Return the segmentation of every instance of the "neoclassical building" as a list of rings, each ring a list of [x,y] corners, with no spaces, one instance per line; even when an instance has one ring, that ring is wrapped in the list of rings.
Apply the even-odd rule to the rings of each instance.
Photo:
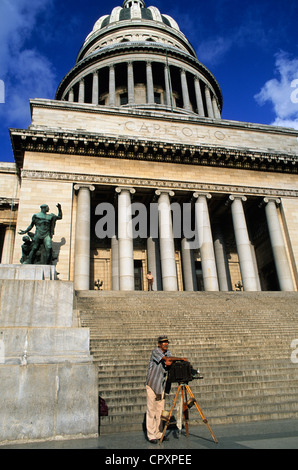
[[[99,278],[105,290],[147,290],[146,274],[150,270],[154,277],[154,289],[168,291],[183,290],[230,291],[239,283],[245,291],[297,290],[298,230],[298,186],[297,182],[298,130],[221,119],[223,100],[220,87],[215,77],[199,60],[193,48],[174,19],[141,0],[125,0],[122,7],[116,6],[110,14],[99,18],[78,53],[75,65],[61,81],[54,100],[36,99],[30,101],[32,121],[28,129],[10,129],[15,164],[0,164],[0,251],[2,264],[18,264],[21,257],[22,236],[18,232],[27,228],[41,204],[48,204],[51,212],[57,213],[56,203],[62,204],[63,219],[57,223],[53,239],[54,261],[60,279],[73,281],[77,290],[94,289],[94,284]]]

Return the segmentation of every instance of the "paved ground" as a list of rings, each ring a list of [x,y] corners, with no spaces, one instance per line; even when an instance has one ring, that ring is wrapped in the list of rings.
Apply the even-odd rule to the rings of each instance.
[[[159,454],[163,455],[178,454],[184,455],[191,454],[193,450],[208,449],[298,449],[298,419],[290,419],[288,420],[277,420],[240,424],[221,425],[211,426],[212,430],[218,440],[218,445],[214,442],[206,425],[190,426],[190,434],[187,438],[183,429],[181,434],[174,430],[168,430],[166,434],[168,440],[160,444],[149,444],[142,432],[138,432],[106,435],[90,439],[77,439],[65,441],[53,441],[0,446],[0,450],[7,449],[101,449],[106,459],[109,455],[115,459],[124,455],[139,455],[146,456]],[[107,463],[117,464],[115,460]],[[134,467],[133,461],[130,465]]]

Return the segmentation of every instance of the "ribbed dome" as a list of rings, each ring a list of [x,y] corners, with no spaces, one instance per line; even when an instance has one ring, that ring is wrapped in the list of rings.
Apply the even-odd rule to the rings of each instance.
[[[124,2],[123,7],[115,7],[112,11],[110,15],[105,15],[99,18],[96,22],[93,29],[92,33],[96,31],[106,27],[114,23],[124,21],[143,20],[156,22],[173,28],[178,31],[181,31],[177,23],[173,18],[168,15],[162,14],[161,13],[158,8],[151,6],[146,9],[144,2],[133,0],[131,0]]]
[[[149,112],[176,113],[219,119],[222,106],[222,96],[220,88],[215,78],[210,71],[199,62],[195,51],[173,18],[168,15],[161,14],[158,8],[152,6],[146,7],[144,0],[125,0],[122,6],[115,7],[110,14],[103,16],[96,21],[93,29],[85,40],[78,54],[75,66],[64,78],[57,89],[56,98],[74,102],[134,110],[138,109]]]

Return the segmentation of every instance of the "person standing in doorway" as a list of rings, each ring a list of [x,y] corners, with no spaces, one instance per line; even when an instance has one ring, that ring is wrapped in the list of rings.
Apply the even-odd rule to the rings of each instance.
[[[153,291],[153,281],[154,279],[151,273],[151,271],[149,271],[147,275],[148,285],[148,291]]]

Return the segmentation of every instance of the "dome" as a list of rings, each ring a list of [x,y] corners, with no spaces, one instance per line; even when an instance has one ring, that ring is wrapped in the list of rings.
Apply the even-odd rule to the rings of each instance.
[[[114,7],[110,15],[103,15],[96,21],[92,30],[86,38],[77,58],[78,61],[95,50],[94,44],[95,42],[101,46],[112,44],[106,38],[110,33],[110,38],[115,30],[121,30],[125,32],[118,36],[117,42],[133,41],[141,42],[143,41],[162,42],[166,44],[171,44],[184,49],[189,53],[195,56],[195,52],[187,39],[180,29],[176,21],[170,16],[166,14],[162,14],[158,8],[154,6],[146,7],[144,0],[125,0],[122,7],[118,6]],[[132,29],[136,30],[137,27],[139,30],[144,29],[139,34],[135,35],[132,33]],[[151,36],[146,33],[151,30]],[[168,39],[169,35],[172,36],[171,40]],[[113,43],[116,39],[113,35]],[[102,40],[103,36],[106,39]],[[147,31],[144,31],[145,27]]]
[[[126,2],[125,1],[123,7],[115,7],[112,11],[110,15],[105,15],[99,18],[96,22],[93,29],[92,33],[98,30],[106,27],[116,22],[127,21],[140,20],[151,21],[159,23],[175,29],[180,32],[180,29],[177,23],[173,18],[166,14],[162,14],[157,7],[151,6],[146,9],[144,2],[132,0],[130,0]]]
[[[75,65],[60,83],[56,93],[56,99],[98,106],[106,106],[113,109],[120,108],[133,111],[172,113],[219,119],[222,108],[222,94],[218,83],[213,75],[198,59],[196,53],[187,38],[181,31],[177,23],[171,16],[161,13],[157,7],[152,6],[146,7],[144,0],[125,0],[122,6],[116,6],[109,15],[102,16],[95,23],[93,29],[85,40],[77,56]]]

